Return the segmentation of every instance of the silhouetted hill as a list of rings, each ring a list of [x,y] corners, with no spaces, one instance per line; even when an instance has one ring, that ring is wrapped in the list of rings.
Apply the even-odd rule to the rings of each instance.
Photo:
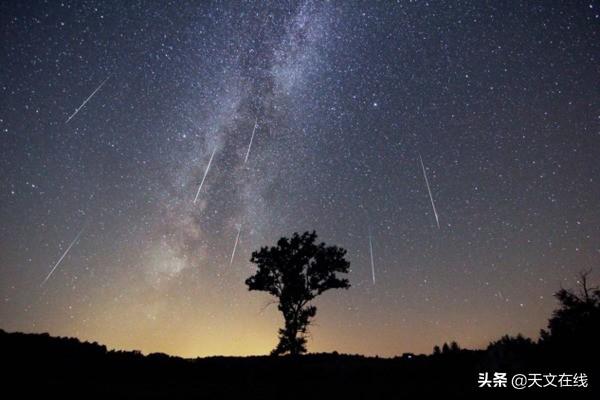
[[[351,399],[396,398],[410,394],[451,393],[457,394],[490,391],[513,391],[509,388],[478,388],[478,374],[482,372],[533,373],[586,373],[590,379],[590,388],[558,388],[553,390],[576,392],[591,391],[594,386],[592,377],[597,376],[597,359],[575,358],[569,360],[553,358],[548,349],[528,339],[505,337],[489,346],[487,350],[463,350],[456,345],[444,347],[444,351],[429,356],[408,354],[394,358],[382,358],[332,353],[287,357],[260,356],[250,357],[215,357],[188,359],[155,353],[146,356],[134,351],[108,351],[105,346],[95,343],[81,342],[77,339],[52,337],[47,334],[8,333],[0,330],[0,351],[8,390],[15,390],[22,395],[35,394],[87,397],[174,397],[191,396],[210,399],[240,397],[247,399],[282,398],[346,398]],[[552,389],[546,388],[538,391],[545,392]]]

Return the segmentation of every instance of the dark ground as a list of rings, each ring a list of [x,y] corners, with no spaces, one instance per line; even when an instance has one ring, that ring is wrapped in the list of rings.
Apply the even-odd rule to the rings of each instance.
[[[598,376],[597,352],[585,357],[557,356],[557,352],[524,338],[508,338],[490,345],[487,350],[448,349],[440,354],[389,358],[373,358],[354,355],[324,354],[311,354],[298,357],[217,357],[185,359],[155,353],[145,356],[137,352],[107,351],[105,346],[69,338],[57,338],[44,334],[7,333],[0,330],[0,352],[2,356],[4,389],[19,393],[19,398],[37,394],[75,397],[129,398],[188,397],[214,399],[227,398],[263,399],[268,398],[292,399],[325,398],[358,399],[397,398],[412,394],[466,394],[472,392],[484,395],[516,392],[510,388],[478,388],[478,372],[536,373],[584,373],[589,377],[589,388],[552,388],[536,389],[542,393],[567,395],[571,398],[593,393],[595,388],[594,378]],[[532,394],[535,389],[529,388],[520,392]]]

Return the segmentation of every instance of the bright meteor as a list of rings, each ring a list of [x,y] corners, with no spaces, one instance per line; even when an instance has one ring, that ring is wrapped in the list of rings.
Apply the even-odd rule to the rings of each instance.
[[[420,163],[421,165],[425,181],[430,199],[432,207],[436,221],[438,228],[439,229],[440,229],[439,218],[434,202],[432,194],[428,180],[424,164],[421,155],[419,154]]]
[[[375,269],[373,251],[372,240],[372,236],[370,226],[369,229],[369,242],[370,258],[372,277],[372,281],[374,285],[376,283],[375,274]]]
[[[238,232],[235,241],[233,249],[230,260],[230,266],[231,266],[234,260],[235,255],[239,240],[241,232],[241,227],[242,229],[241,223],[238,227]]]
[[[65,123],[65,124],[69,122],[86,104],[102,87],[108,80],[111,77],[109,76],[91,93],[79,107],[75,109],[75,110],[71,116],[69,116]]]
[[[79,232],[76,236],[75,238],[70,244],[51,270],[43,281],[40,286],[43,286],[48,280],[57,268],[59,266],[70,250],[78,240],[83,232],[85,228],[85,225]]]
[[[202,187],[205,180],[209,171],[212,161],[216,151],[216,146],[213,150],[203,177],[200,184],[196,194],[195,198],[193,202],[194,204],[196,203]]]
[[[255,118],[255,122],[251,137],[247,151],[244,162],[245,163],[247,162],[250,152],[253,140],[257,126],[257,118]]]

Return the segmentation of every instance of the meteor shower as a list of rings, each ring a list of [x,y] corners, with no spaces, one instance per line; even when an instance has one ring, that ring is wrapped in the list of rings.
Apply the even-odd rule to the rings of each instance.
[[[0,1],[0,342],[5,390],[23,397],[41,395],[113,398],[388,399],[431,394],[507,395],[516,391],[576,398],[600,391],[600,5],[599,1],[437,1],[415,0],[381,1],[294,0],[254,1],[137,0],[28,1]]]

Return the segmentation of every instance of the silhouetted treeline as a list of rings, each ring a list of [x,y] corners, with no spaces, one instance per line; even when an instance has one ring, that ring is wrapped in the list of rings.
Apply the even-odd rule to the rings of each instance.
[[[485,390],[513,390],[509,389],[478,389],[478,374],[482,372],[531,373],[585,373],[589,378],[589,388],[538,389],[545,394],[548,390],[597,392],[600,327],[600,290],[588,287],[585,273],[580,293],[563,289],[555,294],[561,305],[553,314],[537,341],[521,336],[505,336],[493,342],[484,350],[465,350],[455,342],[435,347],[431,355],[416,355],[409,353],[391,359],[334,353],[294,356],[216,357],[185,359],[156,352],[146,356],[136,351],[108,351],[105,346],[69,338],[58,338],[43,334],[8,333],[0,329],[0,352],[3,365],[2,374],[5,391],[17,390],[21,397],[30,394],[88,397],[170,397],[193,396],[210,399],[240,397],[247,399],[282,398],[290,399],[323,398],[397,398],[412,394],[435,393],[460,394]]]

